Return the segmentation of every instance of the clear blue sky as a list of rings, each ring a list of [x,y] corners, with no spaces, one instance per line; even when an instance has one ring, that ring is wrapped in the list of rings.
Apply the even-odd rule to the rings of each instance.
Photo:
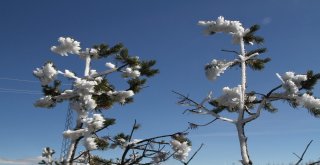
[[[9,78],[36,81],[31,72],[48,60],[53,60],[60,70],[69,69],[82,74],[84,65],[82,61],[75,57],[60,57],[50,52],[50,47],[56,43],[58,36],[70,36],[81,42],[82,47],[89,47],[96,43],[106,42],[110,44],[121,42],[126,45],[131,53],[147,59],[156,59],[160,74],[148,82],[148,87],[136,97],[135,103],[124,107],[116,106],[104,116],[118,118],[118,124],[110,129],[110,133],[129,130],[135,118],[142,126],[135,138],[153,136],[173,132],[185,129],[188,121],[204,123],[212,119],[206,116],[182,115],[184,108],[175,104],[177,98],[170,90],[174,90],[187,94],[199,102],[211,89],[217,97],[224,86],[233,86],[239,84],[239,70],[228,71],[214,83],[207,81],[204,75],[204,65],[214,58],[222,59],[234,56],[220,51],[222,49],[237,49],[231,42],[231,37],[226,35],[205,36],[197,25],[198,20],[215,20],[220,14],[231,20],[239,20],[247,27],[257,23],[262,26],[258,34],[264,37],[266,41],[264,45],[269,50],[264,56],[273,58],[263,72],[249,72],[249,89],[264,92],[281,83],[274,74],[289,71],[302,73],[309,69],[319,71],[320,1],[312,0],[277,0],[261,1],[247,0],[243,1],[233,0],[204,0],[200,1],[192,0],[125,0],[92,1],[78,0],[35,1],[2,0],[0,4],[0,46],[1,50],[0,91],[1,104],[0,127],[0,161],[7,159],[13,160],[33,158],[39,156],[43,147],[50,146],[60,153],[61,142],[67,108],[64,103],[51,110],[34,108],[33,104],[36,99],[41,98],[41,94],[30,94],[30,91],[40,91],[40,83],[8,80],[4,78]],[[320,159],[320,119],[315,119],[303,109],[292,109],[287,105],[278,103],[279,112],[275,114],[264,112],[259,119],[250,123],[247,128],[250,156],[256,164],[296,162],[296,158],[291,152],[301,153],[310,139],[315,140],[305,158],[309,160]],[[216,122],[215,124],[189,132],[195,148],[204,142],[204,147],[191,164],[198,165],[231,165],[241,158],[234,126],[223,122]],[[28,90],[27,94],[9,91],[4,89]],[[320,96],[319,87],[314,94]],[[177,165],[176,161],[168,165]]]

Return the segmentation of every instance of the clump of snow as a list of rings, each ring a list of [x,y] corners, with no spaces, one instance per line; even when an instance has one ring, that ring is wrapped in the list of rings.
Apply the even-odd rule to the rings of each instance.
[[[172,140],[170,143],[175,153],[174,152],[174,157],[179,160],[184,161],[186,161],[187,158],[189,153],[191,150],[191,146],[189,146],[187,141],[182,142],[182,144],[180,141],[176,140]]]
[[[216,21],[200,21],[199,20],[198,25],[205,27],[204,32],[206,34],[212,34],[220,32],[229,33],[233,36],[233,42],[237,44],[241,43],[240,42],[240,39],[249,31],[248,29],[244,29],[241,22],[237,21],[235,21],[225,20],[223,16],[219,16]]]
[[[110,91],[107,93],[112,99],[116,101],[116,102],[125,103],[126,99],[132,97],[134,94],[135,93],[131,90],[127,90],[129,91]]]
[[[73,39],[69,37],[65,38],[63,37],[59,37],[58,42],[61,44],[58,46],[52,46],[51,49],[54,53],[60,54],[62,56],[68,56],[68,53],[73,54],[79,54],[80,48],[81,50],[80,43],[81,42],[76,41]]]
[[[133,68],[127,67],[123,72],[123,77],[126,77],[135,78],[140,76],[140,71],[132,69]]]
[[[306,93],[301,96],[296,97],[298,104],[303,105],[305,108],[310,109],[320,109],[320,99],[317,99],[313,96]]]
[[[85,95],[90,94],[94,92],[94,88],[98,83],[95,81],[83,79],[77,79],[74,83],[74,87],[76,92],[80,95]]]
[[[103,79],[102,77],[97,77],[93,79],[98,83],[101,83]]]
[[[223,89],[223,95],[221,96],[217,99],[216,100],[220,106],[225,106],[229,108],[229,109],[233,109],[238,107],[240,103],[241,91],[241,85],[237,85],[239,86],[233,88],[225,87]]]
[[[53,101],[51,96],[46,96],[42,98],[41,98],[34,103],[34,106],[37,107],[49,108],[50,107],[54,104],[54,101]]]
[[[73,90],[66,90],[63,92],[58,96],[56,96],[56,99],[60,101],[62,100],[66,100],[71,98],[75,96],[75,94]]]
[[[64,75],[66,77],[72,79],[78,79],[78,77],[74,75],[76,74],[72,72],[69,70],[65,70],[65,72],[60,72],[59,70],[59,73]]]
[[[285,74],[281,76],[278,73],[277,75],[282,82],[283,83],[282,86],[286,91],[287,94],[291,96],[292,96],[296,95],[301,87],[301,82],[307,80],[307,76],[305,75],[297,75],[293,72],[286,72]]]
[[[77,130],[67,130],[63,132],[63,136],[66,138],[70,138],[71,140],[75,140],[81,137],[82,136],[84,136],[87,131],[87,129],[79,129]]]
[[[97,148],[97,144],[95,142],[95,138],[91,137],[85,137],[84,140],[83,145],[84,143],[84,146],[86,149],[91,151],[92,150],[96,150]]]
[[[42,68],[35,68],[37,69],[33,71],[33,74],[41,81],[41,85],[47,85],[54,80],[55,80],[58,73],[58,72],[53,65],[53,63],[51,62],[46,63]]]
[[[83,100],[85,107],[87,110],[91,110],[95,109],[97,105],[95,100],[93,98],[92,100],[92,95],[85,95],[84,97],[83,95]]]
[[[91,118],[89,117],[84,119],[83,122],[87,124],[86,125],[88,126],[89,131],[91,131],[91,132],[102,128],[104,127],[104,123],[105,121],[104,117],[100,114],[93,114],[93,117]]]
[[[219,61],[215,59],[213,59],[211,63],[207,64],[205,67],[205,72],[206,76],[208,79],[213,81],[214,80],[219,76],[220,76],[220,74],[224,73],[225,70],[231,65],[232,65],[233,62]]]
[[[137,70],[141,69],[141,66],[140,65],[136,65],[132,67],[133,69]]]
[[[252,102],[256,100],[256,96],[254,95],[249,95],[248,97],[247,95],[247,100],[248,102]]]
[[[114,69],[116,67],[113,63],[109,62],[108,62],[104,65],[107,67],[111,69]]]
[[[91,77],[93,77],[99,74],[98,73],[97,71],[92,69],[92,70],[89,71],[89,76]]]

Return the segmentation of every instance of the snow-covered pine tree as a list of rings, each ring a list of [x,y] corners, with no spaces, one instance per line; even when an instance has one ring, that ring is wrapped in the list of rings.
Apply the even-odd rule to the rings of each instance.
[[[312,115],[316,117],[320,117],[320,99],[318,99],[312,95],[313,88],[320,76],[320,74],[315,74],[311,71],[309,71],[305,74],[297,74],[293,72],[287,72],[281,75],[280,74],[276,74],[280,80],[281,84],[263,94],[254,91],[248,92],[246,90],[247,80],[246,75],[248,67],[254,70],[262,70],[266,63],[270,61],[270,58],[260,58],[260,55],[266,51],[265,47],[247,51],[244,46],[250,46],[263,43],[263,38],[255,35],[255,32],[260,29],[258,25],[254,25],[248,29],[244,28],[239,21],[234,21],[226,20],[221,16],[215,21],[199,21],[198,24],[204,28],[204,32],[209,35],[212,35],[220,32],[230,34],[232,37],[234,44],[239,45],[239,51],[226,51],[237,54],[236,58],[232,60],[220,60],[214,59],[205,66],[205,73],[208,79],[212,81],[224,73],[225,70],[235,67],[241,67],[241,73],[239,77],[240,81],[239,85],[235,87],[224,87],[222,96],[214,98],[211,95],[212,91],[202,102],[197,102],[182,94],[176,92],[181,98],[178,103],[193,107],[189,112],[196,114],[206,114],[215,118],[210,122],[208,124],[218,119],[235,125],[237,130],[241,153],[242,158],[241,163],[244,165],[249,165],[253,164],[249,156],[247,141],[247,138],[245,134],[245,125],[259,117],[262,109],[272,112],[277,110],[272,104],[273,102],[281,100],[288,102],[291,106],[296,107],[301,106],[309,110]],[[220,112],[225,111],[232,113],[236,113],[237,117],[234,119],[222,116]],[[190,127],[193,128],[200,125],[191,122]]]
[[[72,71],[68,70],[61,71],[51,62],[47,62],[40,68],[38,68],[32,72],[40,81],[43,89],[44,97],[35,102],[35,107],[48,108],[53,108],[57,104],[65,101],[69,102],[70,106],[77,114],[76,125],[73,130],[67,130],[63,132],[63,137],[71,139],[71,144],[68,149],[66,160],[58,161],[54,161],[52,157],[54,151],[48,147],[43,150],[43,156],[47,158],[47,162],[43,160],[40,164],[72,164],[76,163],[93,164],[123,165],[138,164],[158,164],[173,157],[187,165],[187,157],[191,147],[190,141],[185,137],[185,133],[181,132],[144,139],[137,140],[133,138],[133,134],[139,125],[135,123],[130,134],[120,133],[115,135],[114,137],[97,135],[99,132],[116,123],[114,118],[105,118],[102,114],[103,110],[109,109],[116,103],[123,105],[133,102],[133,96],[141,91],[148,78],[153,76],[160,71],[152,68],[157,61],[151,60],[142,60],[138,57],[129,55],[128,50],[121,44],[110,47],[106,44],[95,45],[93,48],[86,48],[84,51],[80,46],[80,42],[68,37],[60,37],[58,41],[60,45],[51,47],[51,51],[62,56],[67,56],[71,54],[78,56],[85,61],[84,75],[81,76]],[[91,150],[103,150],[116,148],[117,146],[124,150],[120,157],[115,159],[107,158],[91,155]],[[117,89],[117,83],[112,84],[108,79],[108,75],[119,72],[129,86],[125,89]],[[99,72],[93,69],[91,60],[107,59],[106,70]],[[62,75],[72,81],[72,89],[61,89],[60,85],[62,81],[58,80],[58,75]],[[84,147],[84,151],[79,152],[81,147],[81,143]],[[172,153],[166,150],[171,147]]]

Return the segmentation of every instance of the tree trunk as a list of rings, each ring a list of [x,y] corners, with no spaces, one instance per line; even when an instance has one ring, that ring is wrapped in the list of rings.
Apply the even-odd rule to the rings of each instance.
[[[250,159],[248,151],[247,142],[247,137],[245,136],[244,127],[245,123],[240,122],[239,121],[236,125],[238,133],[238,135],[240,146],[241,154],[242,158],[241,163],[244,165],[251,165],[253,164],[251,160]]]
[[[71,145],[70,143],[69,149],[67,155],[67,157],[65,161],[66,161],[66,165],[71,165],[73,164],[73,160],[75,155],[75,153],[77,149],[78,144],[80,140],[81,139],[75,139],[77,140],[72,140]],[[74,130],[77,130],[82,128],[83,124],[79,118],[77,121],[77,122],[76,126]]]

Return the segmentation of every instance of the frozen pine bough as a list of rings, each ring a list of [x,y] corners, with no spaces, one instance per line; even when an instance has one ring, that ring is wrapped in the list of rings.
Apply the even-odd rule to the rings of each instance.
[[[138,57],[129,55],[128,51],[121,43],[111,47],[106,44],[95,45],[91,48],[81,49],[80,42],[68,37],[60,37],[58,40],[59,44],[51,47],[51,51],[59,55],[64,56],[75,55],[84,61],[84,73],[79,73],[67,69],[61,70],[52,62],[46,62],[41,68],[37,68],[32,72],[40,81],[45,95],[34,103],[35,107],[48,108],[53,108],[59,103],[67,101],[72,109],[76,114],[76,124],[74,129],[64,130],[63,136],[71,141],[66,158],[60,162],[55,161],[56,164],[73,164],[77,163],[84,164],[112,164],[123,165],[148,163],[157,164],[167,160],[172,156],[182,162],[186,162],[190,149],[190,144],[184,133],[177,133],[145,139],[137,140],[133,138],[133,134],[139,125],[135,123],[130,134],[119,133],[112,137],[107,134],[103,134],[101,131],[115,123],[115,119],[105,117],[102,112],[111,108],[117,103],[123,105],[133,102],[133,97],[143,89],[147,79],[158,73],[158,70],[151,68],[157,63],[153,60],[142,60]],[[115,159],[107,158],[103,158],[91,154],[91,151],[111,149],[120,147],[123,151],[120,157]],[[123,89],[118,89],[119,82],[113,83],[108,79],[111,74],[117,74],[127,83],[127,87]],[[40,163],[51,164],[54,162],[52,158],[54,151],[49,148],[45,148],[42,155],[48,159]],[[101,71],[96,71],[92,65],[92,60],[101,60],[105,60],[105,69]],[[69,89],[62,89],[60,79],[64,77],[71,81],[73,86]]]
[[[285,101],[294,107],[305,107],[314,117],[320,117],[320,100],[313,95],[313,88],[320,77],[320,74],[314,74],[311,70],[304,74],[298,74],[290,71],[282,74],[275,74],[279,79],[279,85],[264,93],[253,91],[247,92],[247,80],[246,76],[248,68],[255,70],[262,70],[271,59],[260,57],[267,49],[259,47],[263,42],[263,38],[255,34],[259,28],[258,24],[248,28],[243,27],[242,22],[227,20],[221,16],[214,21],[199,21],[199,25],[203,27],[205,34],[212,35],[220,32],[230,34],[234,44],[239,45],[239,50],[222,50],[231,53],[235,53],[236,58],[231,60],[226,60],[214,59],[205,66],[205,75],[212,82],[231,68],[240,67],[239,81],[239,85],[232,87],[227,86],[222,89],[222,95],[214,98],[211,91],[201,102],[197,102],[180,93],[176,92],[181,98],[178,103],[193,107],[187,111],[196,114],[206,114],[211,116],[215,119],[204,125],[208,125],[216,120],[221,120],[235,125],[240,143],[241,161],[242,165],[251,165],[253,163],[249,156],[249,152],[247,142],[247,138],[245,134],[245,125],[250,122],[256,119],[260,116],[262,110],[266,110],[270,112],[278,111],[272,104],[277,101]],[[221,114],[224,111],[237,114],[236,118],[232,118]],[[190,128],[195,128],[199,126],[204,126],[194,123],[190,123]],[[257,45],[256,49],[248,50],[247,46],[254,46]]]

